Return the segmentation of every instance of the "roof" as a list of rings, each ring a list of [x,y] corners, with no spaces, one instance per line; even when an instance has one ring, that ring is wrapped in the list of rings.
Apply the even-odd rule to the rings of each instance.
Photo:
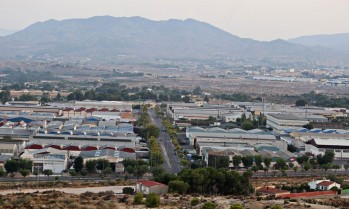
[[[272,187],[267,187],[269,186],[265,187],[264,187],[257,189],[257,192],[267,193],[271,194],[284,193],[291,193],[288,191],[279,189]]]
[[[139,182],[141,184],[148,187],[157,186],[168,186],[166,185],[158,182],[146,180],[143,180]]]
[[[331,185],[335,183],[336,182],[328,181],[322,181],[316,185],[321,186],[326,186],[326,187]]]
[[[282,120],[304,120],[300,118],[293,114],[268,114],[267,118],[269,116]]]

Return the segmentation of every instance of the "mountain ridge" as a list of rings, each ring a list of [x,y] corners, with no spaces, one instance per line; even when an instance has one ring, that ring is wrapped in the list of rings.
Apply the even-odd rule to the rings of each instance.
[[[192,19],[180,20],[175,19],[155,21],[136,16],[130,17],[97,16],[85,19],[50,20],[35,23],[11,35],[0,38],[0,58],[23,57],[40,57],[44,56],[77,58],[86,57],[97,59],[113,59],[120,56],[126,56],[141,59],[173,58],[178,59],[188,58],[201,59],[216,58],[257,59],[277,60],[284,62],[341,62],[346,61],[346,54],[338,53],[333,50],[324,49],[320,47],[307,47],[299,44],[295,44],[279,39],[268,42],[239,37],[229,33],[210,24]]]
[[[336,34],[324,34],[310,35],[302,36],[295,38],[287,40],[292,43],[301,44],[305,46],[311,46],[309,47],[316,46],[320,46],[343,51],[349,51],[349,33],[340,33]]]

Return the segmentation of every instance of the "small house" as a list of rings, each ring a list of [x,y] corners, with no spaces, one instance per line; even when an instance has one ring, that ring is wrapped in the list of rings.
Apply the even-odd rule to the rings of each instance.
[[[141,180],[143,181],[139,181],[136,185],[136,192],[140,192],[144,194],[156,193],[157,194],[166,194],[168,191],[168,186],[164,184],[158,182],[145,180]]]

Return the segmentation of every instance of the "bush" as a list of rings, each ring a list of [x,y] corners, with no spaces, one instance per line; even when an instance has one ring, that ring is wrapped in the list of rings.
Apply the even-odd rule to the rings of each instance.
[[[151,193],[147,196],[146,201],[146,207],[155,208],[155,207],[159,207],[160,205],[160,198],[157,194],[153,193]]]
[[[130,187],[124,187],[122,191],[123,191],[123,194],[134,194],[134,188]]]
[[[137,192],[135,196],[134,195],[134,200],[133,204],[138,205],[138,204],[142,204],[143,200],[143,194],[141,192]]]
[[[270,208],[272,209],[283,209],[283,207],[279,205],[275,205]]]
[[[207,202],[203,204],[205,205],[202,206],[202,209],[216,209],[217,205],[215,203],[211,202]]]
[[[200,200],[196,197],[194,197],[191,201],[191,206],[195,206],[199,204],[200,202]]]
[[[244,207],[240,204],[235,204],[231,206],[230,209],[244,209]]]

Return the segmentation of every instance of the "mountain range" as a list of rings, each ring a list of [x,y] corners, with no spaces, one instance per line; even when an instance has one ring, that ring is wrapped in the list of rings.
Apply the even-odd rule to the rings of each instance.
[[[0,29],[0,37],[9,35],[14,33],[18,31],[15,30],[9,30],[1,28]]]
[[[113,59],[124,57],[141,60],[148,60],[160,58],[171,59],[224,59],[265,60],[275,62],[330,64],[338,64],[349,63],[349,53],[337,49],[314,45],[299,44],[296,39],[289,42],[284,40],[277,40],[266,42],[243,38],[231,34],[209,24],[192,19],[180,20],[154,21],[139,17],[122,17],[99,16],[86,19],[50,20],[33,24],[26,28],[13,34],[0,38],[0,58],[53,57],[75,59],[88,58],[98,60]]]
[[[303,36],[296,38],[288,40],[288,41],[292,43],[301,44],[307,46],[319,46],[331,48],[337,50],[345,51],[349,51],[349,33],[340,33],[342,34],[337,34],[319,35]]]

